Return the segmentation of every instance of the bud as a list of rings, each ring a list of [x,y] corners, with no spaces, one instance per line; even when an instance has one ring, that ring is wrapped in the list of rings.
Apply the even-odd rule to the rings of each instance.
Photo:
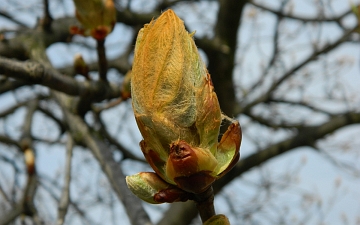
[[[74,69],[76,73],[82,75],[88,79],[89,79],[89,68],[85,61],[84,60],[81,54],[76,54],[74,58]]]
[[[211,153],[211,152],[205,149],[194,147],[192,147],[184,141],[177,141],[170,145],[170,152],[169,157],[166,164],[166,176],[172,180],[181,188],[186,191],[198,193],[204,192],[207,188],[209,184],[213,183],[215,181],[216,173],[213,172],[217,166],[217,161],[215,157]]]
[[[204,63],[201,59],[191,34],[186,31],[183,23],[172,10],[167,10],[157,19],[147,24],[139,32],[136,42],[132,72],[131,91],[133,107],[136,121],[143,138],[140,145],[146,159],[157,174],[165,181],[170,184],[175,185],[184,191],[197,194],[205,191],[217,179],[228,171],[239,160],[239,151],[241,140],[241,132],[239,123],[234,121],[218,144],[218,137],[223,116],[211,80]]]
[[[225,215],[220,214],[218,215],[212,216],[211,218],[206,221],[203,225],[230,225],[230,223],[228,219]]]
[[[80,28],[72,27],[71,30],[74,33],[81,34],[86,36],[90,35],[98,40],[102,40],[112,31],[116,21],[116,11],[113,0],[74,0],[76,8],[76,16],[79,21],[84,28]]]
[[[175,186],[169,184],[160,178],[157,174],[149,172],[142,172],[128,177],[126,177],[126,181],[129,188],[134,194],[143,200],[149,203],[156,204],[163,203],[167,202],[168,203],[183,201],[187,201],[190,197],[189,193],[183,191]]]
[[[35,156],[33,150],[30,148],[26,148],[24,152],[24,156],[25,166],[26,164],[28,174],[31,175],[35,173]]]

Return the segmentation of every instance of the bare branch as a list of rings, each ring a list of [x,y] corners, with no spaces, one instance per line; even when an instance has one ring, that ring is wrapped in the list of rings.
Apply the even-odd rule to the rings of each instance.
[[[91,132],[89,128],[83,120],[77,115],[71,113],[66,107],[67,97],[59,93],[54,93],[57,100],[62,107],[70,131],[74,137],[74,140],[81,142],[90,149],[97,160],[108,179],[119,200],[122,201],[132,224],[137,225],[148,225],[152,224],[148,216],[141,205],[141,200],[131,193],[126,184],[125,177],[119,164],[114,159],[111,152],[106,144],[100,140],[94,135]]]
[[[297,135],[288,139],[272,145],[253,154],[245,158],[240,160],[232,170],[227,173],[224,177],[216,182],[214,186],[215,193],[219,192],[224,186],[243,173],[263,163],[272,158],[295,149],[302,146],[313,146],[315,142],[336,130],[351,124],[355,124],[360,123],[360,113],[352,112],[347,113],[334,116],[326,122],[318,126],[310,126],[304,127],[298,131]]]
[[[266,102],[272,97],[272,93],[285,81],[299,70],[310,63],[311,62],[317,60],[317,59],[320,55],[325,54],[341,45],[341,44],[345,43],[350,36],[357,28],[357,26],[356,26],[351,29],[345,32],[342,36],[332,43],[324,46],[318,50],[315,50],[314,52],[301,62],[296,65],[292,68],[284,73],[280,78],[271,85],[265,93],[251,102],[247,104],[242,108],[238,108],[237,114],[240,114],[248,110],[254,106],[262,102]]]
[[[0,142],[8,145],[13,145],[19,148],[19,149],[21,148],[19,143],[18,142],[18,141],[12,139],[6,136],[0,135]]]
[[[66,160],[64,182],[63,190],[59,201],[58,212],[57,225],[63,225],[65,221],[65,217],[68,210],[70,199],[70,191],[71,171],[71,163],[72,155],[74,144],[73,140],[70,134],[69,134],[67,138],[66,153]]]
[[[137,161],[146,163],[146,161],[144,158],[140,158],[135,155],[114,138],[111,135],[106,129],[106,127],[102,120],[101,119],[99,114],[96,114],[97,121],[99,122],[101,126],[100,130],[103,135],[111,144],[115,146],[123,153],[124,157],[124,159],[132,159]]]
[[[33,200],[35,195],[37,184],[37,179],[35,165],[35,156],[32,144],[31,133],[31,127],[33,115],[36,109],[37,101],[33,101],[28,103],[28,111],[26,115],[25,122],[23,126],[23,132],[20,143],[21,147],[24,152],[24,157],[25,165],[27,169],[27,181],[26,185],[24,189],[24,193],[22,198],[12,210],[4,215],[4,218],[0,218],[0,220],[4,225],[10,223],[17,218],[20,214],[24,214],[33,217],[37,220],[37,211],[34,204]]]
[[[296,101],[286,100],[280,99],[270,98],[268,102],[271,103],[271,102],[278,103],[282,103],[286,104],[295,105],[301,106],[309,109],[315,112],[323,113],[324,114],[330,116],[334,116],[334,114],[327,111],[321,109],[315,106],[311,105],[310,104],[303,101]]]
[[[69,203],[74,210],[84,219],[87,224],[91,224],[90,220],[86,215],[86,211],[85,211],[80,208],[79,208],[78,204],[69,199]],[[55,194],[54,189],[40,180],[40,184],[42,188],[43,188],[50,194],[52,198],[58,202],[60,202],[60,198]],[[39,176],[40,178],[45,179],[48,181],[57,188],[60,189],[55,183],[54,181],[49,179],[49,177],[45,177],[44,175]]]
[[[282,17],[297,20],[304,22],[332,22],[339,23],[343,18],[352,13],[351,9],[344,12],[337,16],[332,17],[324,18],[318,16],[314,17],[307,17],[296,15],[287,14],[280,10],[271,9],[270,7],[265,6],[262,4],[257,3],[253,0],[251,1],[249,1],[249,3],[256,7],[261,9],[272,13],[280,17]]]
[[[99,72],[99,76],[101,80],[106,82],[107,80],[107,68],[108,68],[106,55],[104,43],[105,43],[105,40],[97,40],[97,46],[98,62]]]
[[[0,90],[0,94],[2,94],[9,91],[13,91],[28,84],[27,82],[17,80],[13,80],[7,79],[6,81],[2,82],[1,83]]]
[[[22,62],[15,60],[5,58],[0,56],[0,73],[5,75],[11,77],[18,79],[23,80],[32,84],[41,84],[48,87],[61,92],[71,95],[85,96],[88,98],[92,99],[99,101],[110,98],[115,98],[120,96],[121,92],[117,86],[113,84],[109,84],[105,82],[86,81],[82,82],[77,81],[71,77],[65,76],[53,69],[32,61]]]
[[[50,13],[49,8],[49,0],[43,0],[44,10],[44,15],[42,23],[42,25],[45,31],[51,31],[51,24],[53,20]]]
[[[243,113],[254,121],[258,122],[258,123],[274,129],[284,128],[287,129],[300,129],[304,126],[303,123],[276,123],[272,120],[261,116],[255,115],[251,112],[248,111]]]
[[[28,26],[24,23],[16,19],[12,16],[10,15],[6,12],[2,10],[0,10],[0,16],[1,16],[7,19],[23,28],[27,27]]]

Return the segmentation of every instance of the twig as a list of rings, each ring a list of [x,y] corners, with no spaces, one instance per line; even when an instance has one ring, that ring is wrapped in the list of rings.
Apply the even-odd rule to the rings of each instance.
[[[231,170],[214,184],[214,189],[215,193],[219,192],[221,188],[237,177],[238,177],[245,172],[259,165],[272,158],[280,155],[287,152],[292,151],[302,146],[312,146],[319,140],[323,138],[336,130],[351,124],[360,124],[360,113],[354,112],[348,112],[346,113],[331,117],[328,121],[321,124],[317,126],[306,126],[299,130],[297,135],[289,138],[283,141],[273,144],[242,159],[236,164],[232,170]]]
[[[1,81],[0,84],[0,94],[2,94],[9,91],[15,91],[16,89],[26,85],[28,85],[27,82],[16,80],[7,79],[6,81]]]
[[[351,14],[352,10],[348,10],[337,16],[331,17],[327,17],[327,18],[318,16],[311,18],[312,17],[298,16],[289,14],[285,14],[282,10],[278,10],[272,9],[268,7],[263,5],[264,4],[259,4],[254,1],[249,1],[249,3],[256,7],[266,11],[268,11],[278,16],[291,19],[298,20],[304,22],[310,22],[308,23],[315,22],[333,22],[337,23],[338,22],[346,16],[350,14]]]
[[[327,53],[332,50],[336,48],[347,41],[347,40],[351,35],[357,28],[357,24],[356,26],[346,31],[342,36],[332,43],[328,44],[324,46],[320,49],[318,50],[314,50],[312,54],[296,65],[284,73],[278,80],[274,81],[265,93],[251,102],[247,104],[243,107],[239,107],[238,112],[237,110],[236,114],[240,114],[248,110],[254,106],[260,103],[268,101],[272,96],[272,94],[282,83],[295,74],[295,72],[296,72],[304,67],[310,63],[318,59],[319,56]]]
[[[106,110],[114,107],[120,104],[125,100],[127,100],[121,97],[119,98],[118,98],[105,104],[103,104],[100,106],[92,106],[93,111],[97,114],[103,111],[104,110]]]
[[[107,130],[106,127],[101,118],[100,115],[95,113],[95,117],[97,121],[100,125],[100,131],[103,136],[108,140],[110,144],[114,145],[118,150],[122,152],[123,156],[123,159],[130,159],[146,163],[146,160],[143,158],[138,157],[135,155],[128,149],[119,142],[113,137],[111,135]]]
[[[60,199],[58,209],[58,214],[57,225],[61,225],[64,224],[65,218],[66,215],[68,210],[70,199],[69,195],[70,191],[71,171],[71,162],[74,143],[72,136],[69,133],[66,148],[67,149],[66,154],[66,161],[65,172],[64,185]]]
[[[26,24],[14,18],[6,12],[2,11],[0,11],[0,16],[1,16],[8,19],[18,25],[23,28],[28,27]]]
[[[121,91],[118,85],[112,84],[105,82],[92,82],[86,81],[80,82],[71,77],[65,76],[54,69],[43,65],[39,63],[31,61],[23,62],[16,60],[7,58],[0,56],[0,74],[4,74],[6,76],[11,77],[25,81],[31,84],[41,84],[55,90],[60,91],[69,95],[75,96],[84,95],[89,99],[91,98],[95,101],[100,101],[109,98],[116,98],[121,96]]]
[[[42,188],[50,194],[50,195],[55,201],[60,202],[60,198],[55,194],[55,189],[60,190],[60,188],[56,182],[51,179],[51,178],[46,176],[45,174],[41,174],[40,178],[41,177],[44,181],[45,179],[49,184],[47,184],[43,181],[40,181],[40,184]],[[89,218],[86,217],[86,211],[82,210],[78,205],[78,204],[69,199],[69,204],[71,205],[72,209],[78,213],[78,215],[84,219],[86,224],[93,224],[93,222],[91,222]],[[48,185],[51,184],[52,186]]]
[[[200,194],[195,195],[195,199],[196,205],[200,215],[201,219],[203,223],[209,219],[213,216],[217,214],[215,214],[214,203],[214,194],[212,186],[206,190],[206,191]]]
[[[61,106],[66,121],[70,131],[73,134],[81,134],[79,139],[79,135],[74,140],[80,142],[90,149],[92,153],[99,163],[101,168],[108,179],[119,200],[122,201],[129,216],[130,221],[135,225],[150,225],[152,224],[149,217],[141,205],[141,200],[139,199],[130,192],[125,181],[125,177],[119,163],[114,160],[112,151],[110,151],[107,144],[96,136],[93,133],[82,118],[78,115],[74,114],[67,109],[68,96],[62,95],[64,94],[54,92],[54,96]]]
[[[107,63],[105,47],[104,42],[105,44],[105,39],[101,40],[97,40],[97,52],[98,56],[99,72],[100,79],[104,81],[107,81]]]
[[[50,13],[49,8],[49,2],[48,0],[44,0],[44,17],[42,23],[43,29],[46,31],[50,31],[51,29],[51,24],[53,20]]]

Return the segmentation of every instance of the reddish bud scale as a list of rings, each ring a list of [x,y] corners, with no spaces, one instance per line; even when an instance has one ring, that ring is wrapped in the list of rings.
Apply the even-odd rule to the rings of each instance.
[[[184,202],[191,199],[191,194],[184,192],[179,189],[170,188],[168,189],[162,190],[155,194],[154,197],[154,201],[161,203],[163,203]]]
[[[212,174],[211,176],[212,171],[201,171],[196,173],[189,176],[182,176],[174,178],[175,181],[178,187],[188,192],[197,193],[201,193],[208,189],[209,187],[216,179]]]
[[[171,163],[174,171],[179,171],[177,175],[178,176],[189,176],[197,172],[199,168],[197,162],[198,164],[198,158],[195,153],[193,149],[185,142],[183,141],[179,141],[178,143],[174,143],[170,146],[169,163]]]

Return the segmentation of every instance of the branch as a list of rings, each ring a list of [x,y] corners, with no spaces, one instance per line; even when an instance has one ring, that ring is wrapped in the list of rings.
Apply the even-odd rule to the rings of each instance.
[[[0,94],[2,94],[9,91],[13,91],[23,86],[27,85],[27,83],[23,81],[7,79],[4,81],[0,81]]]
[[[115,69],[119,71],[120,73],[125,74],[131,67],[128,60],[129,56],[126,51],[126,54],[124,54],[114,59],[109,60],[107,61],[109,70],[110,69]],[[63,67],[57,68],[57,70],[63,74],[65,74],[73,77],[73,76],[77,75],[73,65],[68,65]],[[91,62],[87,63],[87,65],[89,67],[89,71],[99,71],[99,63],[97,62]],[[129,51],[129,53],[131,52],[133,51]]]
[[[317,112],[322,113],[329,116],[333,116],[335,115],[327,111],[321,109],[309,104],[304,101],[295,101],[280,99],[270,98],[268,102],[273,103],[271,102],[278,103],[288,104],[292,105],[305,107],[313,111]]]
[[[295,149],[299,147],[306,146],[312,146],[319,140],[339,129],[352,124],[360,123],[360,113],[350,112],[330,118],[327,122],[326,122],[318,126],[310,126],[304,127],[300,129],[297,135],[288,139],[272,145],[245,158],[240,160],[232,170],[230,171],[222,178],[215,183],[214,188],[215,193],[219,192],[222,188],[234,179],[250,169],[260,165],[270,159]]]
[[[150,22],[153,18],[157,18],[160,14],[160,12],[144,13],[139,13],[133,12],[128,9],[121,9],[116,12],[117,17],[117,22],[120,22],[130,26],[141,26],[141,27],[145,24]],[[119,8],[119,6],[117,3],[117,8]]]
[[[209,61],[208,69],[212,79],[217,96],[219,100],[222,111],[229,116],[234,116],[234,107],[236,104],[233,76],[234,63],[237,42],[238,38],[238,31],[240,28],[240,20],[242,13],[247,1],[243,0],[228,0],[226,1],[219,1],[219,8],[217,16],[217,22],[214,29],[214,37],[212,41],[215,46],[219,46],[215,49],[204,49],[208,57]]]
[[[259,86],[262,85],[265,79],[264,79],[267,75],[271,69],[274,65],[279,55],[279,41],[280,25],[283,19],[284,18],[280,15],[277,15],[276,20],[275,29],[274,27],[273,46],[273,52],[271,57],[264,71],[261,79],[260,79],[249,88],[249,90],[253,90]],[[280,11],[282,12],[283,11],[286,4],[286,3],[284,0],[281,5]]]
[[[7,19],[23,28],[27,27],[28,26],[24,23],[16,19],[12,16],[10,15],[6,12],[2,10],[0,12],[0,16],[1,16]]]
[[[291,19],[298,20],[302,22],[308,23],[309,22],[332,22],[339,23],[343,18],[352,13],[352,10],[350,9],[344,12],[337,16],[325,18],[317,17],[319,16],[313,17],[305,17],[297,15],[285,14],[282,10],[278,11],[279,10],[272,9],[262,4],[257,3],[253,1],[249,1],[249,3],[256,7],[261,9],[272,13],[280,17],[288,18]]]
[[[52,112],[45,108],[39,105],[38,106],[37,110],[38,110],[43,113],[48,117],[53,120],[56,124],[58,124],[60,130],[59,133],[60,133],[59,136],[65,132],[66,128],[66,127],[63,121],[62,121],[53,114]]]
[[[131,193],[126,184],[125,180],[125,176],[123,173],[119,163],[115,162],[111,152],[106,144],[93,134],[81,117],[70,112],[66,107],[68,99],[63,94],[54,92],[55,97],[61,106],[66,121],[75,141],[81,142],[90,149],[99,163],[101,168],[108,179],[119,200],[122,202],[133,225],[150,225],[151,222],[148,216],[142,207],[141,200]]]
[[[105,40],[97,40],[97,46],[98,62],[99,72],[99,76],[101,80],[106,82],[107,80],[107,70],[108,68],[106,55],[104,43],[105,43]]]
[[[280,123],[275,123],[273,119],[263,117],[261,116],[255,115],[251,112],[247,111],[243,114],[251,118],[252,120],[257,122],[258,123],[274,129],[284,128],[287,129],[300,129],[303,127],[303,123],[294,123],[292,124],[284,122]]]
[[[93,224],[93,222],[89,220],[86,216],[86,211],[85,211],[80,208],[79,207],[77,203],[71,201],[71,199],[69,199],[69,204],[73,207],[74,211],[78,213],[78,215],[84,219],[86,224]],[[41,182],[40,184],[42,188],[43,188],[49,193],[52,198],[58,202],[60,202],[60,200],[55,193],[54,188],[50,187],[46,184],[45,183],[40,181]],[[57,188],[60,189],[55,183],[55,182],[49,179],[49,177],[45,177],[44,175],[41,175],[41,178],[48,181],[49,182]]]
[[[29,101],[28,111],[26,115],[25,122],[23,126],[23,133],[20,141],[20,145],[24,153],[24,159],[28,177],[27,178],[27,182],[25,187],[23,196],[21,199],[11,211],[5,214],[3,218],[0,218],[0,220],[4,225],[9,224],[14,220],[21,214],[24,214],[32,217],[37,220],[36,211],[37,211],[34,204],[34,197],[36,192],[37,184],[37,178],[35,166],[35,157],[33,148],[32,144],[31,133],[31,129],[32,119],[37,105],[37,101]]]
[[[59,201],[58,212],[57,225],[61,225],[64,224],[65,218],[66,215],[68,210],[70,199],[70,191],[71,171],[71,163],[72,155],[74,144],[73,140],[70,134],[69,134],[67,138],[66,153],[66,158],[65,173],[64,184],[61,196]]]
[[[246,111],[251,109],[254,106],[258,104],[263,102],[267,102],[272,96],[272,93],[285,81],[293,75],[299,70],[311,62],[317,60],[320,55],[325,54],[332,50],[336,48],[345,42],[357,28],[357,26],[356,26],[351,29],[345,32],[339,39],[332,43],[324,46],[320,49],[315,51],[305,59],[301,62],[286,72],[276,81],[272,84],[266,92],[242,108],[239,107],[237,110],[237,114],[240,114]]]
[[[50,13],[49,8],[49,0],[43,0],[44,6],[44,15],[42,23],[42,26],[44,30],[49,32],[50,30],[51,32],[51,24],[53,20]]]
[[[130,159],[146,163],[146,161],[144,158],[140,158],[135,155],[130,151],[127,149],[119,142],[114,138],[111,135],[107,130],[105,125],[102,120],[100,116],[100,114],[95,114],[95,116],[100,125],[101,128],[100,129],[101,134],[109,141],[109,143],[113,145],[123,153],[123,159]]]
[[[30,61],[23,62],[11,59],[8,59],[0,56],[0,74],[4,74],[6,76],[22,80],[31,84],[40,84],[48,87],[55,90],[65,93],[69,95],[78,96],[86,96],[86,98],[94,99],[96,101],[100,101],[106,99],[119,97],[121,93],[118,86],[114,84],[109,84],[106,82],[86,81],[80,82],[75,80],[75,79],[61,74],[56,70],[36,62]]]
[[[200,194],[196,194],[195,197],[194,201],[196,202],[196,205],[202,221],[204,223],[213,216],[215,216],[214,199],[214,194],[212,186],[211,185],[205,192]]]

